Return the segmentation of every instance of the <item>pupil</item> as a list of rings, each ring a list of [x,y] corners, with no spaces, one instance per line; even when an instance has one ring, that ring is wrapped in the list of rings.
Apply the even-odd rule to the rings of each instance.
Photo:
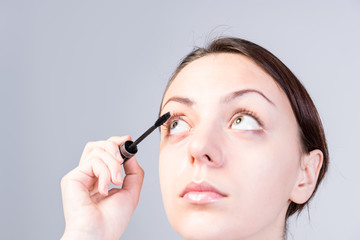
[[[242,120],[242,118],[240,117],[236,119],[236,124],[239,124]]]
[[[178,122],[176,120],[174,123],[173,121],[171,128],[175,128],[178,124]]]

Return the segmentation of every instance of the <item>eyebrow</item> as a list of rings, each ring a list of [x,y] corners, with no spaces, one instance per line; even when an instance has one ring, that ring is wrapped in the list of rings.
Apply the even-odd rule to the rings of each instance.
[[[242,90],[236,91],[229,94],[222,99],[222,102],[227,103],[237,98],[249,93],[255,93],[261,96],[268,102],[272,105],[275,106],[275,105],[265,94],[258,90],[254,89],[244,89]]]
[[[253,93],[255,93],[261,96],[268,102],[272,105],[275,106],[275,105],[265,94],[258,90],[254,89],[242,89],[244,90],[240,90],[233,92],[232,92],[224,97],[222,100],[223,103],[227,103],[233,100],[246,94]],[[180,103],[185,105],[189,107],[193,106],[195,103],[194,101],[186,97],[174,96],[170,98],[163,104],[162,109],[166,106],[165,105],[172,101]]]
[[[176,102],[181,103],[189,107],[193,106],[194,105],[194,101],[188,98],[184,97],[175,96],[170,98],[163,104],[163,105],[161,109],[163,109],[167,103],[171,102],[172,101]]]

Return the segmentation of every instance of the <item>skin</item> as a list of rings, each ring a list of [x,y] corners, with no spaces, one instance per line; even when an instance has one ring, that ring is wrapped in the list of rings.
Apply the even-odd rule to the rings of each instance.
[[[95,239],[118,240],[123,233],[138,203],[141,188],[144,176],[144,172],[137,162],[135,157],[131,158],[124,164],[124,168],[126,175],[123,180],[121,173],[121,163],[123,162],[118,147],[131,138],[126,136],[124,137],[112,137],[105,141],[88,142],[85,147],[78,166],[63,177],[61,183],[62,196],[66,227],[62,240],[80,240],[85,239],[90,240]],[[116,185],[122,185],[122,188],[114,188],[109,191],[109,186],[111,182]]]
[[[225,53],[208,55],[192,62],[180,71],[166,92],[162,106],[162,113],[170,112],[180,116],[169,121],[168,126],[161,129],[161,141],[159,162],[160,180],[164,205],[170,222],[176,231],[186,239],[282,239],[286,213],[290,200],[301,204],[308,199],[313,191],[322,161],[322,153],[317,149],[308,154],[302,153],[299,138],[299,129],[287,97],[270,76],[245,56]],[[207,204],[196,204],[187,202],[180,194],[189,182],[208,182],[226,196]],[[243,108],[255,114],[263,126],[251,124],[256,128],[246,126],[239,129],[232,124],[237,117],[237,110]],[[256,92],[248,92],[230,99],[232,92],[250,89],[261,92],[264,96]],[[249,117],[242,124],[254,119],[245,113],[239,115]],[[174,121],[177,126],[169,131]]]
[[[286,210],[290,202],[303,203],[310,197],[314,189],[322,162],[322,153],[318,149],[308,153],[302,153],[299,141],[298,127],[287,98],[271,77],[250,60],[243,56],[232,54],[213,54],[199,59],[189,64],[179,73],[166,92],[162,106],[162,113],[169,112],[181,115],[170,120],[161,129],[161,139],[159,165],[161,186],[164,204],[170,223],[179,234],[187,239],[282,239]],[[119,146],[131,138],[115,136],[103,141],[89,142],[85,147],[78,166],[63,177],[61,183],[62,196],[66,228],[61,240],[72,239],[97,239],[116,240],[121,237],[138,203],[144,176],[144,172],[134,156],[124,164],[119,152]],[[196,204],[185,200],[181,193],[190,182],[200,183],[204,181],[221,191],[222,195],[210,202]],[[229,97],[234,91],[253,89],[240,95]],[[108,190],[111,183],[122,187]],[[240,108],[246,108],[248,112],[236,114]],[[123,165],[126,176],[122,178],[121,169]],[[255,113],[261,124],[257,123],[252,113]]]

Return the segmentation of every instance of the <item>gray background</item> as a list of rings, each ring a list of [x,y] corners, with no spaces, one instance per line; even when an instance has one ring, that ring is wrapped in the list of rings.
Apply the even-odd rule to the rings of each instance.
[[[289,226],[290,239],[360,239],[359,143],[360,125],[359,65],[360,45],[360,1],[264,1],[47,1],[34,1],[0,0],[0,104],[1,108],[0,129],[0,239],[57,239],[61,237],[64,227],[60,188],[60,178],[77,165],[83,148],[87,141],[106,139],[111,136],[128,134],[136,138],[156,120],[160,102],[167,80],[181,58],[195,46],[199,46],[220,35],[236,36],[251,40],[267,48],[280,58],[301,79],[313,98],[321,114],[327,135],[331,158],[331,164],[329,174],[310,207],[310,219],[306,211],[297,219],[292,219]],[[180,239],[168,223],[162,205],[158,180],[158,162],[159,133],[155,132],[141,144],[137,157],[146,173],[144,184],[139,205],[122,239]]]

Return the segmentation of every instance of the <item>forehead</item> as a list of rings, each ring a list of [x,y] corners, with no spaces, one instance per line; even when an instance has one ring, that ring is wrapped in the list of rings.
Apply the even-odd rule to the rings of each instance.
[[[249,58],[240,54],[224,53],[218,54],[211,54],[196,60],[189,64],[180,71],[171,84],[165,94],[163,104],[169,98],[173,96],[179,96],[190,97],[195,99],[200,96],[207,96],[208,101],[215,100],[222,97],[230,92],[249,88],[259,90],[276,102],[279,101],[284,101],[285,94],[281,90],[270,75],[268,74]]]

